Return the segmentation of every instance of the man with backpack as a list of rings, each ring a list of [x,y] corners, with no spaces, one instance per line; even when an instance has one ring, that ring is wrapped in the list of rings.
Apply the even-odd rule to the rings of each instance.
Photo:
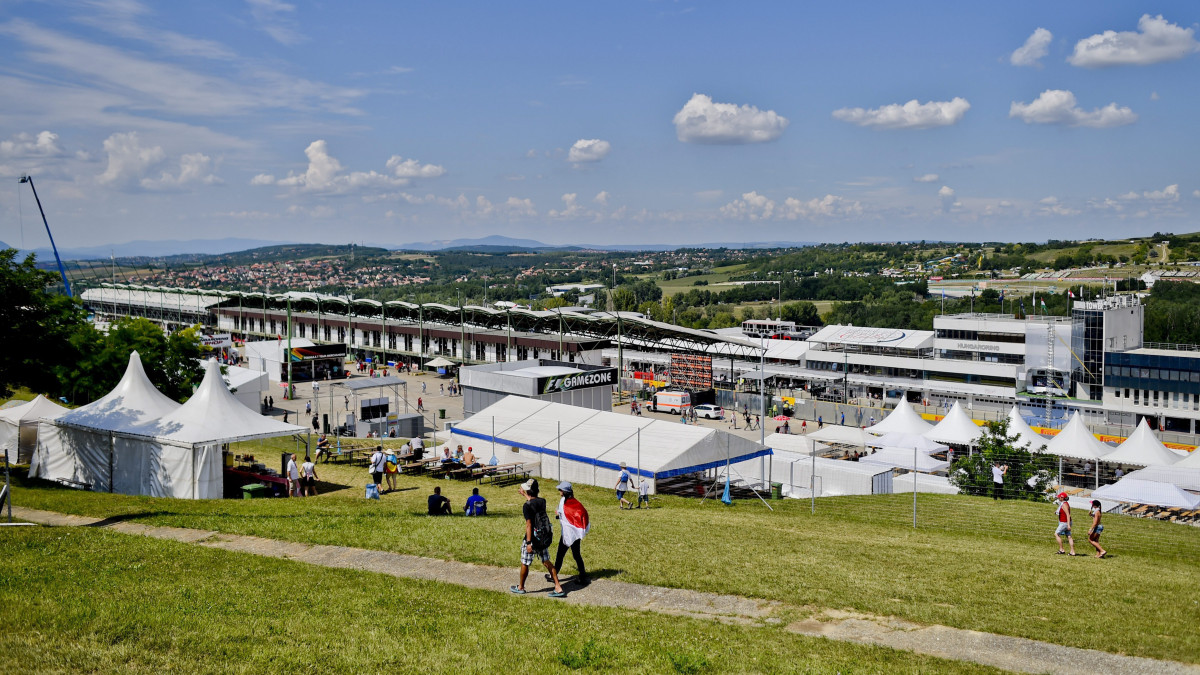
[[[510,591],[515,594],[526,594],[525,584],[531,563],[537,558],[542,561],[550,575],[554,584],[554,591],[548,594],[551,598],[561,598],[567,596],[563,590],[555,568],[551,562],[548,549],[553,539],[553,529],[547,514],[545,500],[538,496],[539,491],[537,479],[529,479],[517,489],[526,500],[522,508],[525,521],[524,536],[521,545],[521,563],[518,585],[510,586]]]

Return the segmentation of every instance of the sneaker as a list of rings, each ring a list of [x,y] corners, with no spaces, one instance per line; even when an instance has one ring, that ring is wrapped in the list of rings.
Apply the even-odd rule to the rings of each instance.
[[[548,573],[544,575],[545,581],[549,582],[553,582],[553,576]]]
[[[553,591],[548,594],[548,597],[553,598],[565,598],[567,594],[565,591]]]
[[[583,587],[588,586],[591,582],[590,578],[586,577],[578,577],[573,581],[579,586]]]

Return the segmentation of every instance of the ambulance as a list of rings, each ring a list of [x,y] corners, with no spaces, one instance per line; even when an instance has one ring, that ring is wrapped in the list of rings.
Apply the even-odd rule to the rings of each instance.
[[[651,408],[653,412],[667,412],[678,415],[691,408],[691,402],[690,393],[685,391],[663,391],[655,393]]]

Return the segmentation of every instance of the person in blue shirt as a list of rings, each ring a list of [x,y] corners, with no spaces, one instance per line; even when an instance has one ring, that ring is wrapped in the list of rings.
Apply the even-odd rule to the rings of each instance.
[[[619,501],[619,507],[622,509],[633,509],[632,504],[625,499],[624,495],[629,490],[630,476],[625,462],[620,462],[620,470],[615,488],[616,495]]]
[[[487,500],[479,495],[479,488],[472,488],[472,495],[467,500],[464,509],[464,514],[468,516],[479,516],[486,515]]]

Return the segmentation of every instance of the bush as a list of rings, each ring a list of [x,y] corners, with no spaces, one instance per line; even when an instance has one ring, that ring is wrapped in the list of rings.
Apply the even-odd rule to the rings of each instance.
[[[976,495],[989,495],[993,486],[991,469],[993,462],[1009,466],[1005,476],[1002,498],[1046,501],[1057,465],[1055,457],[1032,452],[1030,448],[1017,447],[1018,437],[1007,435],[1008,421],[988,423],[973,455],[957,458],[950,469],[949,480],[965,494]]]

